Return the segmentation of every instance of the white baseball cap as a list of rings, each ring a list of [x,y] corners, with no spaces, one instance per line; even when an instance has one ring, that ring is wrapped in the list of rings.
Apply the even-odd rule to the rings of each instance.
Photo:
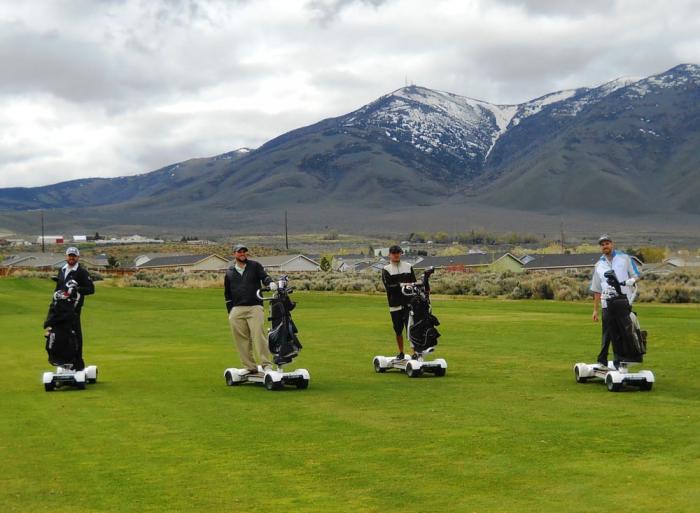
[[[68,255],[73,255],[80,256],[80,253],[77,247],[69,247],[68,249],[67,247],[65,254]]]

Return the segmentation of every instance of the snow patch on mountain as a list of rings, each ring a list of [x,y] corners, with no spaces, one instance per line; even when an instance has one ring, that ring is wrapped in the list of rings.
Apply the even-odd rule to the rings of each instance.
[[[691,82],[700,83],[700,66],[690,65],[678,66],[664,73],[643,79],[636,77],[621,77],[594,88],[582,88],[559,91],[516,105],[499,105],[446,92],[433,90],[417,86],[403,87],[340,119],[343,127],[374,128],[382,135],[396,142],[410,144],[415,148],[436,157],[455,158],[468,168],[477,169],[483,165],[501,137],[509,130],[519,125],[525,120],[537,115],[557,117],[574,117],[586,108],[619,91],[624,95],[640,97],[654,90],[685,85]]]
[[[630,98],[641,98],[651,93],[660,89],[666,89],[687,86],[691,84],[700,85],[700,66],[689,64],[683,64],[675,67],[663,73],[651,76],[645,79],[640,80],[631,86],[626,93],[626,96]]]
[[[507,127],[518,106],[497,106],[478,100],[416,86],[409,86],[389,94],[345,117],[341,121],[342,126],[347,127],[376,128],[387,137],[395,141],[408,143],[418,150],[435,156],[456,158],[466,163],[472,162],[473,167],[479,167],[499,137]]]

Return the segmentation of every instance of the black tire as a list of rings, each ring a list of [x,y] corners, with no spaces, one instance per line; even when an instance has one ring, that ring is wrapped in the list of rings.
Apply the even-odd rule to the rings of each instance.
[[[384,368],[382,368],[380,362],[378,358],[373,359],[373,363],[374,369],[376,373],[383,373],[387,370]]]
[[[88,379],[87,381],[89,384],[93,384],[97,383],[98,371],[98,369],[96,369],[95,374],[95,378]]]
[[[46,392],[50,392],[55,390],[55,384],[53,381],[49,383],[44,383],[44,387]]]
[[[580,374],[578,366],[576,366],[574,370],[575,370],[575,379],[577,383],[585,383],[589,380],[588,379],[587,377],[581,377]]]
[[[605,381],[609,392],[619,392],[622,388],[622,383],[615,383],[612,378],[613,377],[609,374],[608,374]]]
[[[86,386],[86,382],[84,381],[80,382],[76,382],[76,388],[79,390],[85,390]]]
[[[409,378],[415,378],[419,377],[422,373],[422,369],[416,369],[410,364],[412,363],[408,363],[406,366],[406,373]]]
[[[309,386],[309,380],[307,379],[301,379],[296,382],[296,388],[299,389],[307,389]]]
[[[645,391],[651,391],[653,387],[653,382],[651,382],[644,380],[640,385],[640,390]]]
[[[446,371],[447,369],[443,367],[437,367],[434,372],[434,375],[438,377],[443,377],[446,375]]]
[[[279,390],[283,387],[281,382],[275,382],[270,375],[266,375],[264,381],[265,386],[267,390],[272,391]]]
[[[238,382],[234,381],[231,373],[227,371],[225,374],[225,379],[227,387],[228,386],[234,386],[238,385]]]

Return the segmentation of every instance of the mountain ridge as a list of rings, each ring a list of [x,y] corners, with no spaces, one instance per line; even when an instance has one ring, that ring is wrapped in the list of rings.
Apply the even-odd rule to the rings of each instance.
[[[180,212],[189,212],[194,224],[200,224],[205,213],[223,220],[241,218],[244,204],[258,211],[291,208],[328,211],[346,204],[384,219],[386,206],[410,204],[418,216],[421,208],[449,204],[555,215],[570,213],[585,216],[604,209],[618,215],[700,214],[694,195],[700,192],[700,65],[682,64],[646,78],[622,77],[600,85],[552,92],[519,104],[501,105],[415,85],[397,89],[351,112],[287,132],[254,149],[241,149],[208,158],[191,159],[136,176],[81,180],[40,187],[0,189],[0,221],[7,225],[8,211],[19,212],[38,208],[79,209],[86,222],[102,223],[125,216],[157,225],[180,218]]]

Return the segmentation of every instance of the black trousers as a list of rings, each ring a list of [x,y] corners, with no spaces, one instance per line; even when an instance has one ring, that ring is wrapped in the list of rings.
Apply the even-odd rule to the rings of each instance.
[[[608,312],[607,308],[602,308],[602,315],[601,322],[602,326],[601,349],[598,355],[597,360],[601,365],[604,361],[607,366],[609,348],[612,341],[613,331],[612,320]],[[618,361],[617,355],[613,354],[613,360]]]
[[[391,311],[390,312],[393,327],[396,337],[402,335],[403,331],[408,329],[407,328],[409,317],[409,310],[408,306],[404,306],[401,310]]]

